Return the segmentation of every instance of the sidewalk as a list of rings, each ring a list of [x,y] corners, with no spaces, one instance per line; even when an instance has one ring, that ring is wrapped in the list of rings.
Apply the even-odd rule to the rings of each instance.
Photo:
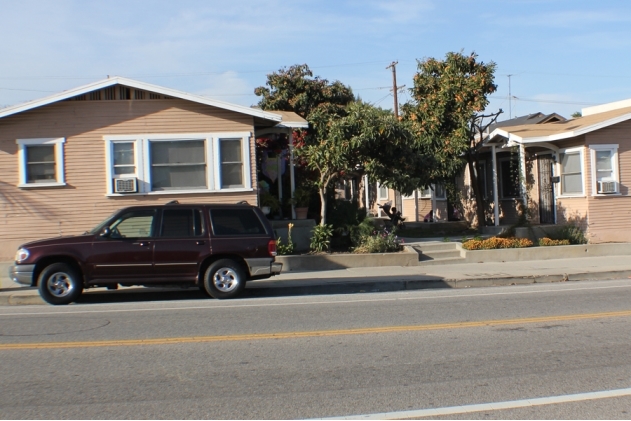
[[[452,288],[479,287],[551,282],[631,278],[631,260],[626,256],[602,256],[546,260],[474,263],[448,265],[426,266],[353,268],[313,272],[289,272],[264,280],[247,283],[246,295],[251,297],[370,292],[385,291],[395,291],[430,288]],[[0,263],[0,305],[44,304],[35,288],[22,288],[7,279],[7,269],[11,263]],[[139,292],[182,291],[179,289],[130,287],[107,292],[102,288],[88,290],[86,294],[125,294]]]

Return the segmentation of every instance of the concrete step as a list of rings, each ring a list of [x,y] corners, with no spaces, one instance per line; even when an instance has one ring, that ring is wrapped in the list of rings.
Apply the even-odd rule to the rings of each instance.
[[[459,250],[455,249],[451,250],[446,250],[426,252],[424,249],[419,256],[420,261],[433,259],[456,258],[460,258],[461,254]]]
[[[436,251],[456,250],[458,245],[454,242],[428,242],[426,243],[416,243],[412,246],[419,248],[423,253],[430,253]]]
[[[450,257],[446,258],[441,258],[418,261],[418,266],[427,266],[446,265],[459,264],[466,263],[466,259],[461,257]]]

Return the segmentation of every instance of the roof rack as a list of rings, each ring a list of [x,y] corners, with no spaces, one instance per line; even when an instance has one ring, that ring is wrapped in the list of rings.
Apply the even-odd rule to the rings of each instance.
[[[179,204],[179,201],[177,200],[173,200],[168,202],[167,201],[166,205],[177,204]]]
[[[249,204],[246,200],[242,200],[238,202],[235,204],[243,205],[241,204],[249,205]]]

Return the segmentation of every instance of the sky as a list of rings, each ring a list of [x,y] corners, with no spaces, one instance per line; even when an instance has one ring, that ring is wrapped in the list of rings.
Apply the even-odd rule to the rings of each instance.
[[[266,82],[266,74],[296,64],[308,64],[314,74],[330,81],[338,80],[351,87],[356,95],[377,106],[393,109],[392,72],[386,67],[395,60],[400,104],[410,100],[409,92],[418,61],[429,57],[442,58],[449,52],[477,53],[479,61],[496,63],[497,92],[491,95],[488,111],[504,110],[501,120],[536,112],[557,113],[567,117],[584,107],[631,98],[631,1],[535,0],[316,0],[312,1],[240,0],[125,0],[95,1],[87,0],[0,0],[0,108],[39,98],[116,75],[246,106],[255,105],[259,99],[252,91]]]

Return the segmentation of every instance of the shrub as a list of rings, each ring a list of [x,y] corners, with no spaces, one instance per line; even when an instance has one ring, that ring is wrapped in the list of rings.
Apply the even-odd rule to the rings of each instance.
[[[586,244],[587,240],[582,230],[577,226],[570,224],[561,227],[548,234],[550,239],[557,240],[568,240],[570,244]]]
[[[311,239],[310,246],[311,250],[315,252],[321,252],[328,251],[330,248],[331,238],[333,233],[333,229],[332,225],[327,224],[323,225],[318,225],[314,227],[312,231],[313,235]]]
[[[483,240],[477,239],[468,240],[462,244],[463,248],[467,250],[485,250],[490,249],[513,248],[524,248],[533,246],[533,242],[526,238],[507,238],[494,237]]]
[[[556,240],[545,237],[544,238],[540,238],[538,241],[538,245],[541,246],[551,246],[566,245],[570,245],[570,241],[566,239],[562,240]]]
[[[372,219],[366,219],[351,230],[351,238],[352,242],[355,247],[353,253],[376,253],[397,252],[402,249],[401,240],[392,232],[387,232],[386,230],[377,228]]]

